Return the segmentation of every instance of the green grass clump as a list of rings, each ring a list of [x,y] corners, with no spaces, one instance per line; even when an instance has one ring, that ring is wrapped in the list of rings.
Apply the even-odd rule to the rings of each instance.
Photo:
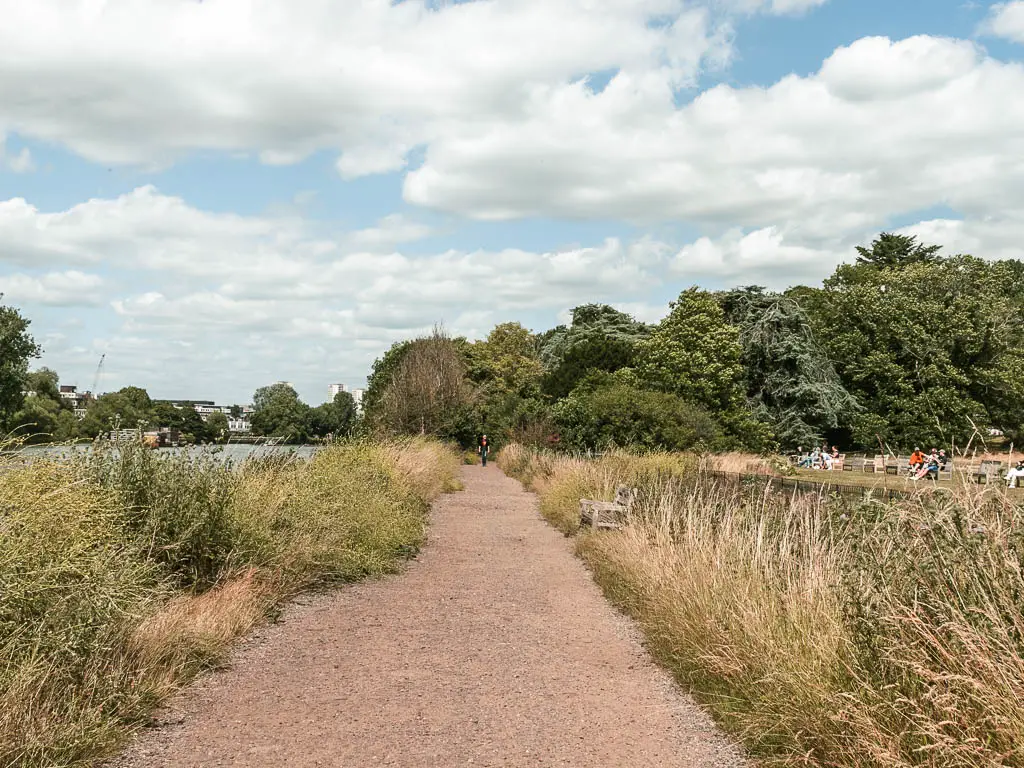
[[[92,452],[82,457],[80,467],[87,479],[110,491],[115,499],[129,533],[144,547],[146,557],[162,565],[182,588],[201,590],[216,584],[230,569],[242,532],[230,510],[239,485],[237,475],[210,453],[159,454],[137,442],[128,442],[117,446],[98,444]]]
[[[127,633],[168,595],[160,566],[144,558],[125,528],[123,516],[113,497],[98,486],[79,479],[69,466],[40,461],[26,468],[0,472],[0,765],[61,765],[98,744],[108,747],[112,739],[111,704],[128,718],[137,712],[120,648]]]
[[[458,455],[440,444],[425,440],[383,444],[351,444],[327,448],[308,461],[265,457],[232,467],[200,454],[157,454],[132,443],[65,461],[0,460],[0,766],[65,766],[90,764],[112,752],[130,729],[143,723],[154,706],[224,657],[233,640],[256,624],[286,598],[310,584],[353,580],[395,571],[422,544],[429,500],[457,487]]]
[[[425,529],[427,503],[388,461],[386,449],[374,444],[357,444],[326,448],[304,465],[282,467],[271,473],[246,474],[232,509],[237,526],[246,533],[246,560],[283,571],[294,584],[303,585],[317,581],[346,581],[392,572],[403,557],[413,554],[422,542]]]

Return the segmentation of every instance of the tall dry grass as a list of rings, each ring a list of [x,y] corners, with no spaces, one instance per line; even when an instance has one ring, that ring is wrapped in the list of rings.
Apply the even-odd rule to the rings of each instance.
[[[312,584],[351,580],[392,572],[422,543],[429,500],[456,487],[459,458],[455,452],[429,440],[377,444],[357,443],[327,448],[308,461],[265,458],[235,468],[195,455],[162,457],[132,444],[67,461],[0,460],[0,766],[64,766],[88,764],[114,750],[127,731],[144,722],[155,705],[225,657],[234,639],[265,619],[285,598]]]
[[[821,495],[783,495],[753,484],[728,483],[693,472],[640,478],[639,507],[630,524],[616,533],[581,533],[576,546],[611,599],[638,620],[656,657],[767,765],[812,766],[975,768],[1024,765],[1024,513],[1005,495],[962,490],[930,493],[892,505],[846,502]],[[539,492],[548,517],[565,530],[579,507],[575,492],[635,480],[632,470],[548,455],[534,460],[515,449],[509,468],[534,470],[528,479]]]

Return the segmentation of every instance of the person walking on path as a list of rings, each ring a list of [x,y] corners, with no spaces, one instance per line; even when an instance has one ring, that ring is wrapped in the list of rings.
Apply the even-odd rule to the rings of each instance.
[[[480,454],[482,461],[482,466],[486,468],[490,445],[488,435],[483,434],[480,439],[478,445],[478,453]]]

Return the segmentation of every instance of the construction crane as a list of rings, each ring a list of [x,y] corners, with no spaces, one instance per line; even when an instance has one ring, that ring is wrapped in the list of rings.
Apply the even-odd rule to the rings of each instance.
[[[105,352],[101,356],[94,378],[92,388],[92,393],[93,397],[98,398],[99,396],[98,388],[105,360]]]

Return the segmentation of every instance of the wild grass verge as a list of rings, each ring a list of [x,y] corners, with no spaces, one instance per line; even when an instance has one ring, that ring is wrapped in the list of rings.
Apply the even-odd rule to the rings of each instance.
[[[655,459],[615,457],[619,465],[534,454],[515,447],[498,457],[501,465],[539,491],[546,517],[564,530],[571,529],[580,496],[609,498],[616,483],[632,482],[641,488],[637,512],[622,531],[579,534],[576,547],[611,600],[637,619],[656,658],[767,766],[811,766],[971,768],[1024,765],[1024,517],[1012,498],[998,491],[940,490],[892,504],[845,501],[824,495],[783,495],[758,485],[719,481],[697,471],[645,477],[640,468]]]
[[[97,450],[69,461],[36,460],[26,465],[15,456],[0,464],[0,766],[85,766],[113,752],[129,730],[145,722],[154,707],[203,670],[219,664],[235,639],[262,621],[293,593],[313,585],[358,579],[395,571],[423,543],[428,503],[443,492],[458,488],[459,455],[438,443],[420,440],[379,444],[355,443],[326,448],[307,461],[265,457],[235,468],[198,454],[160,455],[136,445]]]

